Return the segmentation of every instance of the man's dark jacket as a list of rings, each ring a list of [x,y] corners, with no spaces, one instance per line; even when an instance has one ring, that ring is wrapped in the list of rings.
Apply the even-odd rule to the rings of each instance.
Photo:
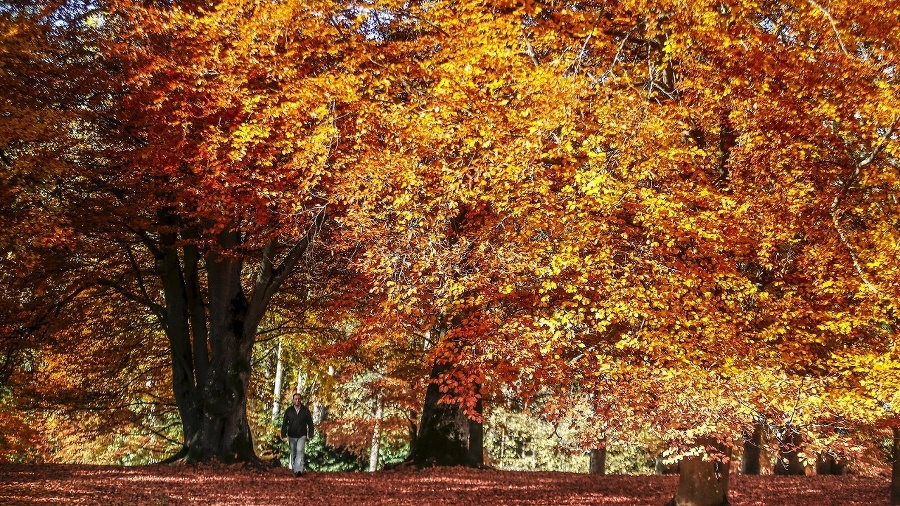
[[[310,412],[306,405],[299,406],[299,414],[295,407],[292,405],[285,410],[281,431],[281,437],[286,437],[297,438],[305,436],[312,440],[314,432],[312,417]]]

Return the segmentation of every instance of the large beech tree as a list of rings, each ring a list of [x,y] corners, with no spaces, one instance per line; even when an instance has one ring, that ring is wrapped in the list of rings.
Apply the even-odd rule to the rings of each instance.
[[[203,6],[190,4],[159,8],[119,4],[111,19],[122,26],[119,40],[108,45],[110,57],[122,62],[121,76],[127,84],[118,117],[123,135],[129,136],[123,169],[130,181],[109,192],[118,198],[125,227],[134,230],[151,264],[136,263],[129,285],[117,279],[100,280],[126,297],[145,301],[157,313],[170,343],[174,394],[182,419],[187,460],[225,459],[250,460],[255,458],[246,412],[251,352],[261,322],[275,295],[296,271],[316,269],[312,251],[326,224],[336,154],[346,105],[354,100],[353,74],[328,73],[353,46],[339,42],[340,31],[324,23],[321,16],[332,9],[330,5],[230,3]],[[302,292],[313,288],[300,282],[294,289]],[[154,290],[146,288],[155,275]]]
[[[480,324],[452,329],[450,350],[462,339],[479,344],[474,357],[503,382],[517,369],[526,379],[515,384],[567,389],[596,389],[601,400],[618,387],[617,406],[598,405],[598,412],[615,408],[651,423],[693,458],[725,458],[723,446],[761,415],[786,424],[821,425],[822,392],[841,390],[833,375],[846,353],[895,342],[895,258],[889,256],[896,243],[896,131],[898,112],[895,71],[897,26],[864,17],[861,8],[896,13],[890,4],[695,2],[619,2],[611,4],[454,5],[415,13],[437,29],[414,41],[438,40],[440,64],[411,66],[380,58],[389,77],[371,86],[386,104],[367,125],[374,134],[362,147],[384,170],[365,181],[355,202],[368,211],[341,219],[368,248],[360,266],[376,277],[394,305],[430,322],[436,314]],[[713,489],[678,492],[676,504],[721,504],[727,500],[727,481],[717,478],[723,466],[689,465],[685,483],[722,483]],[[616,381],[643,370],[644,382]]]
[[[320,52],[339,32],[315,42],[289,44],[273,35],[271,61],[258,61],[248,48],[256,43],[256,33],[241,24],[241,5],[205,14],[196,6],[158,8],[122,2],[98,12],[98,6],[35,4],[2,12],[14,20],[3,27],[10,35],[3,76],[15,94],[5,103],[2,148],[11,190],[4,193],[4,204],[15,227],[3,240],[19,248],[5,258],[21,269],[40,269],[59,296],[34,313],[60,318],[102,295],[107,306],[140,307],[165,332],[170,356],[172,389],[183,427],[184,456],[191,460],[255,460],[246,411],[251,351],[259,325],[273,297],[297,271],[311,272],[316,264],[310,252],[327,218],[329,154],[337,138],[334,106],[340,98],[319,95],[329,79],[316,73],[328,67]],[[319,11],[298,7],[288,12],[273,8],[271,23],[294,23],[293,33],[319,33]],[[271,67],[288,68],[291,92],[259,80]],[[58,333],[74,349],[79,341],[99,341],[94,330]],[[293,276],[295,297],[310,289],[309,278]],[[282,110],[281,121],[271,109],[259,118],[251,110],[264,106]],[[282,140],[263,143],[268,127]],[[220,49],[245,37],[244,41],[223,54]],[[33,363],[48,366],[46,353]],[[65,307],[78,294],[88,298]],[[5,322],[29,330],[29,323]],[[147,345],[158,334],[147,332]],[[116,337],[125,332],[115,324]]]

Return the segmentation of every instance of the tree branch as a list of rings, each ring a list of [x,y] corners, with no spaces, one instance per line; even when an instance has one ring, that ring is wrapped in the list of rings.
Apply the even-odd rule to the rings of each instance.
[[[159,320],[163,327],[166,327],[165,309],[162,305],[155,303],[148,298],[137,295],[128,290],[117,281],[102,278],[98,278],[96,283],[113,289],[122,296],[131,301],[145,306],[150,309]]]
[[[527,37],[528,36],[524,37],[526,46],[526,50],[522,53],[529,56],[533,63],[535,67],[539,67],[539,62],[536,54]]]
[[[277,267],[273,267],[273,258],[275,247],[274,241],[266,245],[254,289],[249,305],[246,330],[255,334],[260,321],[265,313],[269,300],[285,281],[301,258],[306,254],[319,231],[326,217],[326,209],[324,206],[315,216],[305,235],[294,245]]]
[[[829,12],[814,0],[807,0],[809,4],[810,4],[819,10],[830,22],[841,50],[844,54],[849,56],[849,54],[845,47],[843,43],[840,35],[838,31],[836,22]]]
[[[878,155],[884,150],[887,142],[896,130],[900,120],[899,114],[881,138],[879,143],[867,157],[856,164],[850,177],[841,185],[841,189],[835,197],[831,205],[830,212],[832,223],[842,243],[850,255],[854,268],[862,281],[870,291],[876,294],[881,294],[880,290],[868,277],[864,271],[858,257],[851,244],[846,234],[840,225],[840,214],[838,208],[842,199],[860,176],[863,168],[873,162]]]

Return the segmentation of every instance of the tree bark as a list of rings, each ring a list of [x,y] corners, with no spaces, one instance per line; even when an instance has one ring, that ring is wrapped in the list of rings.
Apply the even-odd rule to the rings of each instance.
[[[845,474],[846,467],[843,459],[838,459],[830,452],[825,451],[819,455],[816,461],[816,475],[841,475]]]
[[[161,254],[157,259],[157,268],[162,282],[165,307],[163,326],[168,340],[172,367],[172,383],[175,400],[181,419],[185,444],[183,449],[179,454],[186,453],[188,442],[196,438],[200,431],[202,412],[199,404],[191,341],[191,331],[189,321],[187,302],[188,293],[176,245],[177,235],[173,232],[160,233]],[[165,227],[173,226],[175,220],[165,209],[158,213],[159,222]]]
[[[375,422],[372,437],[369,465],[369,472],[375,472],[377,469],[379,458],[381,434],[381,423],[383,416],[383,402],[381,397],[379,394],[376,400]]]
[[[724,506],[728,504],[727,498],[729,474],[729,463],[720,461],[719,457],[730,457],[731,450],[721,443],[711,438],[704,438],[697,441],[697,445],[706,450],[702,455],[684,458],[680,463],[680,472],[678,488],[676,495],[667,505],[673,506]]]
[[[281,392],[283,380],[284,372],[282,355],[283,347],[282,339],[279,337],[276,355],[276,372],[274,381],[273,396],[273,402],[271,414],[273,422],[277,422],[281,413]]]
[[[752,432],[746,431],[744,433],[743,454],[742,458],[741,473],[745,475],[759,475],[761,471],[760,461],[762,442],[762,428],[760,424],[755,423]]]
[[[275,242],[266,247],[259,265],[251,296],[247,297],[242,282],[243,260],[237,255],[228,253],[236,250],[242,240],[239,231],[226,229],[215,238],[216,245],[202,258],[196,243],[199,235],[194,229],[183,230],[180,241],[176,231],[178,223],[171,210],[164,209],[157,214],[160,226],[159,247],[147,246],[157,254],[157,268],[161,279],[166,307],[160,316],[171,350],[173,391],[184,430],[183,460],[189,462],[213,460],[257,462],[246,411],[252,349],[259,325],[271,300],[309,246],[325,217],[319,213],[305,236],[296,242],[278,266],[274,266]],[[205,287],[201,280],[200,273],[205,273]],[[201,261],[206,269],[198,268]]]
[[[407,424],[410,448],[415,446],[418,433],[418,413],[413,409],[409,409],[407,416]]]
[[[420,467],[437,466],[471,465],[469,450],[469,420],[458,405],[439,402],[442,396],[437,380],[450,366],[445,363],[435,363],[430,374],[431,382],[427,389],[417,436],[407,460]]]
[[[666,464],[661,456],[655,458],[655,470],[656,474],[664,475],[677,474],[680,472],[680,462],[670,463]]]
[[[893,439],[893,459],[891,480],[890,489],[890,500],[891,504],[900,504],[900,427],[895,427],[892,429]]]
[[[606,455],[606,447],[604,442],[602,447],[593,449],[590,451],[589,470],[589,474],[596,475],[605,475],[606,473],[605,467]]]
[[[256,460],[246,414],[247,392],[251,370],[250,359],[258,322],[247,322],[250,306],[241,284],[242,261],[212,252],[206,258],[208,287],[209,329],[211,348],[208,379],[202,390],[203,416],[200,436],[189,442],[188,461],[205,461],[216,457],[227,462]],[[221,233],[219,240],[224,249],[234,248],[239,242],[240,238],[236,231]]]
[[[799,432],[794,429],[789,427],[786,433],[779,442],[779,454],[774,467],[774,475],[805,475],[805,466],[800,462],[799,455],[800,447],[802,443],[802,438]]]
[[[469,433],[468,450],[470,464],[474,466],[484,466],[484,447],[483,443],[484,437],[484,431],[483,422],[469,419]],[[483,400],[479,396],[475,407],[476,413],[480,418],[483,414]],[[480,384],[476,388],[476,392],[480,393]]]

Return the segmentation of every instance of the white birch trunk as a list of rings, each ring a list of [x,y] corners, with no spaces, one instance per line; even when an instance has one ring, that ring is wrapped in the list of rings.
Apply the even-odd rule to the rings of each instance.
[[[375,472],[377,469],[379,459],[381,432],[381,423],[383,416],[383,402],[381,396],[379,395],[376,401],[376,405],[375,422],[373,432],[371,447],[369,467],[369,472]]]
[[[283,376],[282,345],[282,339],[279,337],[276,359],[276,370],[274,387],[273,392],[272,418],[273,422],[277,422],[281,411],[281,392],[283,380]]]

